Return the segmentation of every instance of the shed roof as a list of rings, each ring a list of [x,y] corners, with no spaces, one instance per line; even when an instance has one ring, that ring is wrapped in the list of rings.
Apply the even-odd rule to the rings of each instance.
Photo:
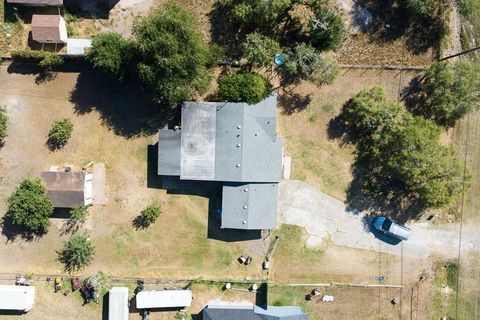
[[[0,310],[10,310],[29,311],[33,307],[35,296],[35,286],[27,286],[5,285],[0,285]]]
[[[136,294],[136,307],[140,309],[151,308],[181,308],[186,307],[191,305],[192,298],[192,294],[191,290],[157,290],[153,291],[142,291]]]
[[[41,6],[62,6],[63,4],[63,0],[7,0],[7,3],[19,4]]]
[[[50,41],[59,42],[63,41],[60,28],[60,23],[65,23],[63,19],[60,15],[42,15],[34,14],[32,17],[31,27],[32,29],[32,39],[39,42]]]
[[[181,152],[181,130],[159,130],[158,155],[158,175],[171,176],[180,176]]]
[[[71,208],[77,206],[85,205],[85,173],[83,172],[46,171],[41,173],[41,178],[47,190],[47,193],[54,207],[63,208]]]
[[[224,228],[257,230],[264,229],[273,229],[276,225],[277,204],[278,200],[278,183],[253,183],[249,184],[225,183],[223,187],[222,206],[222,214],[221,227]]]
[[[129,313],[128,298],[128,287],[114,287],[109,290],[108,319],[111,320],[128,320]]]
[[[225,305],[213,306],[209,305],[202,311],[202,319],[205,320],[308,320],[308,315],[302,311],[300,307],[292,306],[287,306],[277,307],[269,306],[265,309],[255,306],[237,306]]]

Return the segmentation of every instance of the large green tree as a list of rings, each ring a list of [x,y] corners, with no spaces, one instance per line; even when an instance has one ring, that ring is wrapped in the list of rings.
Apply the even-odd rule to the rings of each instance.
[[[84,234],[79,234],[75,235],[72,235],[70,239],[65,243],[63,249],[58,252],[58,257],[59,261],[63,263],[66,271],[77,271],[89,265],[93,260],[95,252],[95,247],[90,241],[89,237]]]
[[[104,72],[119,78],[123,76],[125,69],[125,63],[129,57],[128,53],[130,49],[130,42],[117,33],[109,32],[107,33],[100,34],[93,38],[92,47],[89,53],[89,57],[95,67]]]
[[[435,63],[426,71],[424,81],[422,86],[426,96],[424,110],[426,115],[441,125],[454,126],[455,122],[469,112],[476,110],[480,107],[480,69],[474,64],[467,61],[458,61],[452,64],[445,62],[439,62]]]
[[[210,53],[207,46],[198,30],[198,26],[193,14],[170,0],[160,9],[154,12],[134,25],[134,38],[136,70],[140,79],[156,93],[170,101],[176,102],[185,100],[190,97],[192,93],[197,92],[201,94],[208,90],[212,76],[211,72],[207,66],[210,61]]]
[[[311,43],[316,48],[320,50],[336,50],[343,40],[344,26],[340,15],[329,9],[327,10],[321,10],[315,13],[315,17],[310,20],[309,29]]]
[[[464,181],[464,169],[453,150],[440,144],[441,127],[431,121],[418,116],[414,116],[406,110],[403,104],[395,102],[389,102],[383,88],[376,87],[370,90],[362,91],[350,100],[345,106],[343,115],[347,125],[354,133],[354,139],[357,143],[359,156],[368,167],[368,185],[374,189],[382,189],[383,194],[391,191],[393,198],[398,192],[411,199],[420,200],[425,206],[435,208],[442,207],[449,204],[461,192]]]
[[[7,217],[10,218],[13,224],[21,226],[34,233],[42,233],[46,231],[50,224],[50,220],[49,219],[53,213],[53,206],[46,194],[46,190],[39,179],[25,179],[20,184],[20,185],[7,200]]]
[[[281,53],[281,49],[279,44],[274,40],[268,37],[255,33],[247,35],[242,47],[243,51],[243,55],[251,64],[255,66],[266,67],[272,65],[275,54]]]
[[[154,11],[147,16],[136,21],[133,30],[133,39],[126,40],[116,34],[108,34],[100,36],[93,42],[90,57],[96,67],[115,76],[121,76],[125,73],[136,77],[157,96],[171,102],[180,102],[189,98],[195,93],[203,94],[208,90],[212,77],[212,73],[208,66],[212,63],[212,56],[208,47],[198,30],[198,26],[193,14],[172,1],[168,1],[159,9]]]

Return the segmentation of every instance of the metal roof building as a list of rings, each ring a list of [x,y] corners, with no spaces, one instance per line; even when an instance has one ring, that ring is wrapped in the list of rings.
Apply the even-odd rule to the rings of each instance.
[[[156,290],[152,291],[142,291],[136,294],[136,307],[139,309],[170,308],[182,308],[191,306],[192,300],[192,290]]]
[[[55,208],[70,208],[92,204],[93,198],[93,178],[92,174],[81,172],[48,171],[47,171],[41,173],[41,178],[47,190],[47,194]]]
[[[35,286],[27,286],[5,285],[0,285],[0,310],[13,310],[27,312],[32,308],[34,303],[35,297]]]
[[[7,0],[7,3],[23,5],[28,6],[63,6],[63,0]]]
[[[276,95],[272,94],[260,103],[253,105],[244,103],[206,102],[187,102],[182,105],[181,130],[160,130],[158,148],[158,175],[169,176],[179,176],[181,180],[223,181],[222,218],[222,228],[245,229],[273,229],[276,225],[278,186],[281,176],[283,141],[276,137]]]
[[[109,290],[108,316],[108,320],[128,320],[129,314],[129,295],[127,287],[114,287]]]
[[[227,305],[208,305],[202,312],[202,320],[309,320],[308,314],[304,313],[300,307],[292,306],[283,306],[281,307],[269,306],[265,309],[257,306]]]

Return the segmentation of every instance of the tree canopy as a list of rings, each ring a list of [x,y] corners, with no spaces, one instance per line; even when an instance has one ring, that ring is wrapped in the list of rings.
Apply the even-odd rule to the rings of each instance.
[[[250,104],[255,104],[266,98],[271,92],[272,88],[270,83],[266,78],[259,74],[251,72],[236,72],[238,73],[220,75],[218,82],[217,99],[221,101],[236,102],[246,102]]]
[[[327,10],[321,10],[316,13],[314,18],[310,22],[309,26],[310,40],[314,47],[320,50],[334,50],[338,48],[343,39],[344,28],[341,16],[329,9]]]
[[[198,27],[193,14],[172,1],[168,1],[159,9],[154,11],[144,18],[138,20],[134,25],[132,39],[126,40],[119,35],[113,34],[102,35],[93,41],[90,57],[96,67],[115,76],[121,76],[124,72],[137,78],[157,96],[171,102],[178,102],[186,100],[195,93],[202,94],[208,90],[212,78],[212,74],[208,67],[212,62],[209,48],[198,31]]]
[[[146,208],[141,211],[140,215],[135,218],[134,222],[134,226],[138,229],[143,229],[148,227],[156,221],[160,215],[162,211],[160,205],[155,202],[150,203]]]
[[[381,189],[385,193],[390,192],[390,197],[394,197],[400,194],[407,198],[421,201],[425,206],[435,208],[442,207],[449,204],[461,191],[464,183],[464,169],[453,150],[440,144],[441,128],[431,121],[418,116],[414,116],[406,110],[403,104],[395,102],[389,102],[383,88],[377,87],[370,90],[362,91],[354,97],[345,105],[343,115],[347,125],[352,131],[358,147],[358,156],[367,164],[369,176],[367,185],[374,189]]]
[[[243,56],[252,64],[256,66],[265,67],[272,65],[275,54],[281,53],[281,49],[279,44],[274,40],[268,37],[255,33],[246,36],[246,39],[242,46],[243,50]]]
[[[21,182],[19,186],[7,200],[7,217],[10,218],[13,224],[21,226],[34,233],[42,233],[46,231],[50,224],[50,220],[49,219],[53,213],[53,207],[51,202],[46,195],[46,190],[39,179],[26,179]]]
[[[73,129],[73,124],[71,120],[67,118],[63,119],[54,121],[53,125],[48,134],[47,145],[52,149],[56,149],[63,148],[67,143],[71,136]]]
[[[480,71],[477,66],[470,62],[466,61],[458,61],[452,64],[445,62],[438,62],[433,64],[426,72],[422,87],[426,96],[424,110],[426,115],[441,125],[449,126],[453,126],[457,120],[461,118],[468,113],[478,109],[480,106]]]
[[[113,76],[120,78],[122,77],[125,70],[125,63],[128,58],[129,41],[125,39],[118,33],[109,32],[107,33],[103,33],[93,38],[92,47],[89,53],[89,57],[95,67],[104,72]]]
[[[59,261],[63,263],[66,271],[77,271],[89,265],[93,260],[95,252],[95,248],[87,235],[76,234],[71,236],[69,240],[65,243],[63,249],[58,253],[58,257]]]

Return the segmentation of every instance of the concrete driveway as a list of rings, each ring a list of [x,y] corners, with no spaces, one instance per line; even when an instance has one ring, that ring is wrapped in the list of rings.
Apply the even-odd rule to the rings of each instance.
[[[305,228],[308,235],[307,245],[312,247],[322,245],[326,240],[336,245],[362,249],[373,249],[377,251],[380,245],[385,253],[401,255],[401,242],[371,229],[369,217],[349,207],[342,202],[321,192],[315,188],[301,181],[290,180],[281,182],[279,198],[279,223],[297,225]],[[407,241],[403,241],[403,252],[404,256],[425,257],[431,254],[438,254],[448,258],[458,255],[459,224],[437,225],[421,223],[407,225],[413,230],[411,238]],[[480,243],[480,233],[473,230],[464,229],[462,236],[462,251],[478,250]]]

